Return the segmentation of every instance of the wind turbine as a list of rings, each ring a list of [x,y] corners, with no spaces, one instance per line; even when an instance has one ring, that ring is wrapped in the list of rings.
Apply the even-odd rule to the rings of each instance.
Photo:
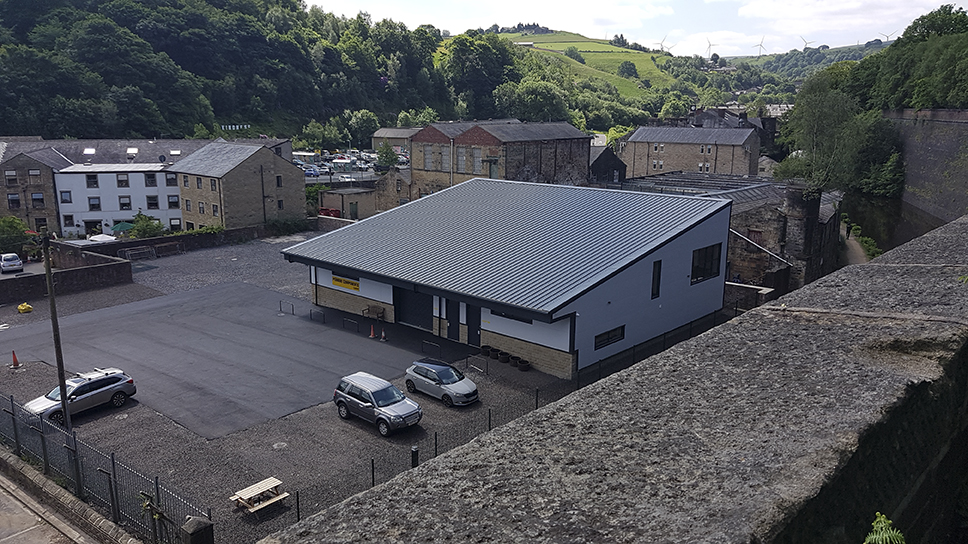
[[[707,44],[708,44],[706,57],[709,58],[711,57],[711,51],[712,47],[720,45],[718,44],[712,44],[710,41],[708,37],[707,38]]]
[[[666,51],[666,48],[664,43],[666,38],[667,38],[667,35],[663,37],[663,39],[659,42],[655,43],[655,45],[659,45],[660,49],[660,51]]]
[[[879,34],[885,37],[885,41],[891,41],[891,36],[897,33],[898,31],[896,30],[888,34],[880,33]]]
[[[804,38],[801,35],[800,37],[801,39],[804,43],[804,50],[806,50],[809,45],[809,44],[816,43],[813,41],[808,41]]]
[[[759,43],[751,47],[758,47],[759,49],[759,53],[758,57],[762,55],[765,48],[763,44],[764,39],[765,41],[765,36],[763,36],[763,37]]]

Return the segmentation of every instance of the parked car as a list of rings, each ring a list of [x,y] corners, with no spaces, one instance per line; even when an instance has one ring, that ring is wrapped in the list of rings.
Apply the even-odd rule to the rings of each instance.
[[[345,175],[341,175],[338,177],[338,181],[343,182],[353,182],[354,180],[353,176],[344,174]]]
[[[429,358],[424,358],[413,362],[406,372],[406,389],[411,393],[418,391],[442,400],[445,406],[464,405],[470,404],[480,399],[476,384],[455,367],[445,362]]]
[[[304,167],[304,172],[306,177],[319,177],[320,173],[317,167],[313,166]]]
[[[95,369],[94,371],[78,374],[73,378],[66,380],[68,408],[72,416],[83,411],[108,403],[115,407],[123,406],[129,397],[135,395],[137,390],[134,380],[118,368]],[[64,424],[59,385],[44,396],[36,398],[24,405],[24,409],[31,414],[45,418],[60,425]]]
[[[381,436],[387,436],[395,430],[417,424],[422,419],[422,411],[418,403],[408,398],[397,388],[388,381],[364,372],[358,372],[341,379],[334,393],[334,403],[341,418],[346,419],[355,416],[375,424]]]
[[[5,253],[0,256],[0,273],[23,271],[23,263],[17,253]]]

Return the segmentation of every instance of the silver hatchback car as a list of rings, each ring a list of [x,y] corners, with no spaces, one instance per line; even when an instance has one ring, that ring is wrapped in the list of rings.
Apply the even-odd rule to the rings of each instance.
[[[66,387],[68,399],[68,409],[72,416],[85,410],[109,403],[116,408],[124,405],[129,397],[135,395],[137,390],[133,379],[118,368],[96,369],[94,371],[80,374],[73,378],[66,380]],[[47,395],[35,399],[24,405],[24,409],[31,414],[42,417],[60,425],[65,423],[61,405],[60,386],[53,388]]]
[[[0,256],[0,273],[23,271],[24,267],[23,263],[17,253],[5,253]]]
[[[419,391],[440,399],[447,406],[470,404],[479,400],[478,388],[474,382],[468,378],[457,368],[445,362],[429,358],[424,358],[414,362],[406,372],[406,386],[409,392]]]
[[[387,436],[395,430],[417,424],[422,419],[422,410],[416,402],[408,398],[396,387],[389,382],[380,378],[364,372],[358,372],[341,379],[334,393],[334,399],[340,417],[346,419],[355,416],[377,425],[379,433],[383,436]]]

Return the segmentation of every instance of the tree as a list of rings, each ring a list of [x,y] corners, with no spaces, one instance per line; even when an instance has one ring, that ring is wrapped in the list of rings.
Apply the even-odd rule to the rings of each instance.
[[[134,226],[129,231],[129,235],[134,238],[147,238],[160,236],[164,232],[165,228],[158,219],[143,213],[140,210],[135,216],[133,222]]]
[[[28,229],[28,225],[18,218],[11,216],[0,217],[0,253],[22,253],[22,246],[29,240],[29,236],[25,233]]]
[[[566,121],[570,119],[570,114],[566,106],[564,94],[553,84],[545,81],[527,81],[518,86],[515,97],[515,105],[513,111],[521,120],[538,122],[547,121]]]
[[[387,167],[397,164],[398,159],[396,153],[387,140],[383,140],[380,144],[377,153],[378,159],[376,164]]]
[[[968,32],[968,15],[963,8],[955,8],[953,4],[943,5],[935,10],[914,20],[905,30],[901,38],[902,40],[923,41],[932,36],[942,36],[956,34],[962,34]]]
[[[361,148],[369,148],[370,140],[372,136],[380,127],[379,120],[375,114],[368,110],[364,109],[351,112],[347,123],[349,132],[354,145]]]
[[[617,73],[620,77],[631,78],[639,78],[638,72],[636,66],[633,62],[627,60],[621,62],[618,68]]]
[[[582,64],[585,64],[585,60],[578,50],[576,46],[568,46],[564,51],[564,55]]]

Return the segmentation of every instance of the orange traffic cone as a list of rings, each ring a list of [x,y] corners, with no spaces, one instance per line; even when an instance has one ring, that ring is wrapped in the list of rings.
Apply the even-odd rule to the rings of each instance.
[[[371,324],[371,332],[369,336],[369,338],[376,338],[374,327],[375,326]]]
[[[380,341],[385,342],[387,342],[387,339],[385,333],[385,329],[381,328],[381,334]]]
[[[20,364],[15,353],[15,351],[12,351],[13,361],[12,368],[16,369],[20,367]]]

